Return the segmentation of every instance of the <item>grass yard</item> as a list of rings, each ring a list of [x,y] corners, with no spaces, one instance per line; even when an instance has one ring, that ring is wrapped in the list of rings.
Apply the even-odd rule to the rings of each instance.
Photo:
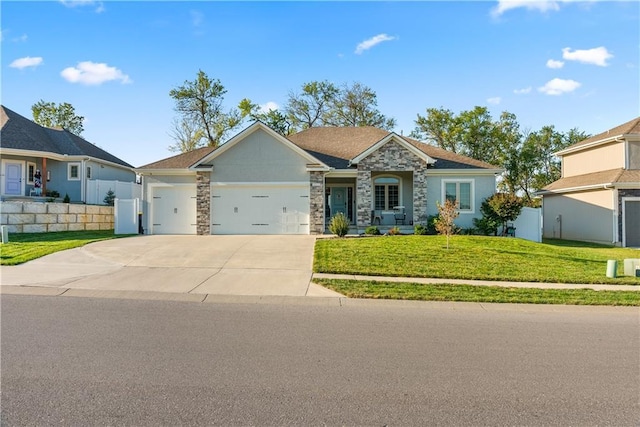
[[[53,253],[82,246],[92,242],[122,237],[126,237],[126,235],[114,235],[113,230],[105,230],[101,231],[83,231],[61,232],[35,233],[22,233],[10,234],[8,243],[0,245],[0,265],[17,265]]]
[[[314,279],[314,282],[352,298],[394,299],[405,300],[440,301],[506,303],[547,304],[589,305],[630,306],[640,306],[640,292],[632,291],[598,291],[587,289],[546,289],[524,288],[508,288],[488,286],[437,284],[430,285],[410,283],[397,283],[369,281],[326,279]]]
[[[378,237],[318,239],[316,243],[314,265],[314,272],[384,276],[417,277],[562,283],[621,284],[640,285],[640,278],[630,277],[606,278],[607,259],[618,259],[618,276],[623,273],[623,258],[640,258],[640,250],[628,249],[578,242],[551,240],[539,243],[514,238],[454,235],[450,242],[450,249],[446,250],[446,239],[442,236],[425,236],[407,235]]]

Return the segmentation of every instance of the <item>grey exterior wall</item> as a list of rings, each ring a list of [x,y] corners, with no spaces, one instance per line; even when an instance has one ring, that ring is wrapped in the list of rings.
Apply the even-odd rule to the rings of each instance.
[[[285,146],[263,130],[259,129],[213,160],[212,182],[309,182],[309,174],[306,169],[307,160]]]
[[[473,181],[473,210],[470,212],[461,212],[455,222],[458,227],[465,228],[473,227],[473,219],[482,217],[480,210],[480,206],[484,200],[494,194],[496,190],[496,180],[494,175],[456,175],[454,170],[451,175],[429,175],[427,179],[427,193],[429,197],[427,204],[427,216],[438,215],[437,203],[443,204],[442,184],[443,180],[464,181]]]

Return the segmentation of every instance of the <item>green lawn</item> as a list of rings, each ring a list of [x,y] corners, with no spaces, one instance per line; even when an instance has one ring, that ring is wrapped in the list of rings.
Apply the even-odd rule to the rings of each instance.
[[[600,283],[640,285],[640,278],[630,277],[606,278],[607,259],[618,259],[618,276],[623,273],[623,258],[640,258],[640,251],[586,243],[551,240],[539,243],[513,238],[474,236],[452,236],[449,250],[446,249],[446,239],[441,236],[424,236],[409,235],[376,237],[319,239],[315,244],[314,272],[386,276],[518,281],[534,282],[583,283]]]
[[[408,300],[473,302],[504,303],[551,304],[585,305],[640,306],[640,292],[634,291],[598,291],[587,289],[546,289],[524,288],[510,288],[490,286],[457,285],[445,284],[430,284],[398,283],[358,280],[314,279],[314,282],[352,298],[395,299]]]
[[[122,237],[126,237],[126,235],[114,235],[113,230],[105,230],[101,231],[84,231],[62,232],[34,233],[21,233],[9,234],[9,243],[0,245],[0,265],[17,265],[53,253],[64,250],[82,246],[89,243],[97,241]]]

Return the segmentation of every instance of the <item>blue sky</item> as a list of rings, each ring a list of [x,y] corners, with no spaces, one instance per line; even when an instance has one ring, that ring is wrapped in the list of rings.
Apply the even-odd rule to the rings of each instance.
[[[338,84],[360,82],[376,90],[379,110],[397,120],[396,132],[410,133],[417,115],[429,108],[446,108],[458,113],[478,105],[488,107],[496,119],[503,110],[516,114],[522,129],[536,130],[551,124],[561,131],[577,128],[593,135],[640,115],[640,3],[633,1],[480,1],[458,2],[278,2],[48,1],[1,1],[2,104],[31,119],[31,105],[40,100],[71,103],[85,119],[84,138],[137,167],[173,155],[168,148],[173,142],[169,134],[175,113],[169,90],[195,77],[200,68],[226,87],[225,104],[229,109],[246,97],[263,106],[284,106],[289,91],[298,91],[305,81],[328,80]]]

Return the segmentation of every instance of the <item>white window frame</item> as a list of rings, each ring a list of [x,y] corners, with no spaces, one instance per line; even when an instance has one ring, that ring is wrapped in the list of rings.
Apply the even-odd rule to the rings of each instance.
[[[67,172],[68,172],[67,176],[67,180],[70,181],[80,181],[81,179],[81,163],[77,162],[73,162],[75,163],[68,163]],[[77,176],[75,177],[72,176],[72,170],[74,166],[77,168]]]
[[[456,200],[459,201],[460,195],[460,183],[470,183],[470,209],[458,209],[458,212],[462,214],[475,214],[475,179],[443,179],[441,183],[441,199],[443,204],[446,200],[446,184],[456,183]]]
[[[35,183],[35,173],[37,169],[37,166],[35,162],[27,162],[26,165],[26,176],[27,184],[34,185]],[[29,168],[32,167],[34,172],[30,180],[29,172]]]
[[[401,177],[395,175],[389,174],[382,175],[378,175],[372,178],[372,210],[381,210],[376,208],[375,199],[376,198],[375,189],[376,185],[375,180],[382,178],[393,178],[398,180],[398,204],[402,206],[403,194],[403,181]],[[389,211],[396,207],[389,204],[388,191],[388,186],[397,184],[377,184],[385,186],[385,207],[384,211]]]

